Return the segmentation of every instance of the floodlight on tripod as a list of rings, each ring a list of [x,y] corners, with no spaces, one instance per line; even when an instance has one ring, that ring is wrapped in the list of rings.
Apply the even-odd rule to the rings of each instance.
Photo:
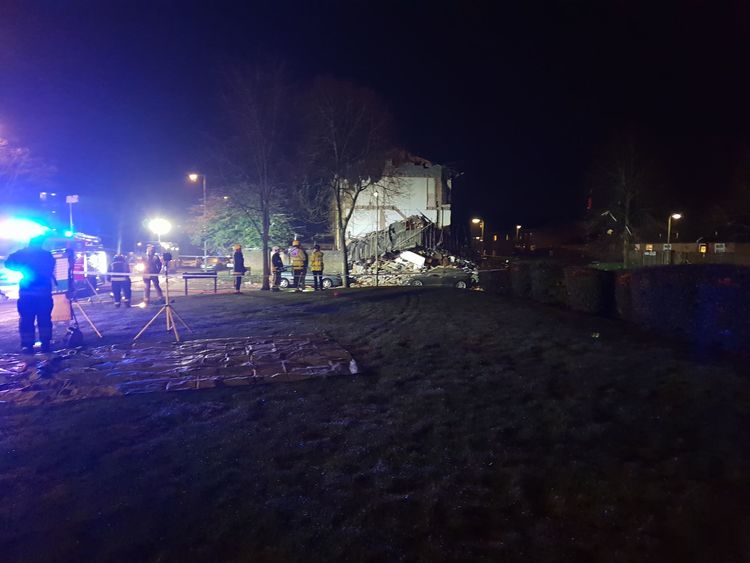
[[[182,325],[182,326],[192,333],[193,331],[174,309],[171,303],[169,291],[169,263],[172,259],[172,254],[168,252],[163,254],[163,258],[165,267],[165,303],[140,331],[133,339],[133,341],[137,340],[156,320],[164,312],[166,323],[166,328],[167,332],[173,332],[176,341],[180,342],[180,337],[175,320],[176,318]],[[159,274],[148,274],[150,276]]]

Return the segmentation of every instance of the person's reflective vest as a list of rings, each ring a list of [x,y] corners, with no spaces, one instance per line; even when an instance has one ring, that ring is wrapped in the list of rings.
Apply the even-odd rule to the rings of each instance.
[[[323,271],[323,253],[320,251],[313,251],[311,255],[310,264],[310,269],[313,271]]]
[[[306,260],[306,254],[304,250],[300,247],[293,247],[289,253],[291,257],[291,261],[292,267],[296,269],[300,269],[304,268]]]

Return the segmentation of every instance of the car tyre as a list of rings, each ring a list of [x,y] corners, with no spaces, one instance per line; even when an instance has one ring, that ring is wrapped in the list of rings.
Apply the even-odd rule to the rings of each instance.
[[[456,282],[455,287],[459,289],[466,289],[467,287],[467,282],[463,280],[458,280],[460,281]]]
[[[279,283],[279,286],[284,289],[288,288],[290,284],[289,280],[285,278],[282,278]]]
[[[412,280],[410,285],[415,286],[422,286],[424,285],[422,280],[417,279],[413,279],[415,280]]]
[[[323,289],[329,289],[333,286],[333,282],[331,279],[327,278],[323,278],[322,281],[322,285]]]

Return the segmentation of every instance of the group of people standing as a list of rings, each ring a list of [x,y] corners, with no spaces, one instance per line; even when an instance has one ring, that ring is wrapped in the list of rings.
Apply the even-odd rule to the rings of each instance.
[[[52,289],[58,285],[55,276],[56,261],[51,253],[43,248],[44,239],[40,237],[31,241],[28,247],[11,254],[5,262],[5,267],[23,273],[19,285],[19,296],[17,307],[19,314],[19,329],[22,351],[33,353],[37,329],[42,352],[49,350],[52,334],[52,322],[51,318],[53,306]],[[309,255],[299,240],[294,240],[287,252],[291,260],[295,291],[305,290],[305,279],[309,267],[313,275],[313,287],[315,291],[323,290],[323,253],[317,243]],[[111,284],[115,307],[130,307],[132,299],[131,271],[126,257],[120,253],[113,257],[107,276]],[[152,286],[158,297],[157,303],[164,303],[164,296],[158,277],[164,265],[154,246],[148,244],[143,263],[144,303],[149,306],[151,300]],[[247,270],[241,245],[237,244],[234,248],[233,271],[235,275],[235,293],[240,293],[242,278]],[[285,268],[280,247],[274,245],[271,260],[273,279],[272,291],[280,291],[281,275]]]
[[[302,245],[299,240],[294,240],[291,247],[286,251],[290,258],[294,284],[296,293],[305,290],[305,281],[308,269],[309,268],[313,275],[313,286],[315,292],[323,289],[323,270],[324,266],[323,255],[318,244],[314,245],[313,250],[309,255]],[[275,245],[272,250],[271,262],[273,278],[273,291],[278,291],[281,283],[281,275],[285,268],[281,255],[281,248]]]
[[[118,254],[113,257],[108,278],[111,283],[115,307],[119,308],[123,302],[126,307],[130,307],[132,299],[132,284],[130,274],[130,267],[125,256]],[[143,262],[144,304],[148,306],[151,302],[151,293],[152,285],[157,295],[158,303],[163,303],[164,295],[160,286],[159,277],[163,264],[153,245],[149,244]]]

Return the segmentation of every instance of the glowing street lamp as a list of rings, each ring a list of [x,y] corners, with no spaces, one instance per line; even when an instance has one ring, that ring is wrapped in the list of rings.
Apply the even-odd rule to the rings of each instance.
[[[484,231],[485,225],[483,220],[479,218],[472,218],[471,221],[474,225],[475,224],[479,225],[481,234],[480,240],[484,243]]]
[[[518,224],[520,225],[516,225],[516,234],[515,239],[518,240],[519,240],[520,235],[520,231],[522,227],[522,225]]]
[[[161,246],[161,236],[166,234],[170,232],[172,227],[171,223],[167,220],[163,218],[156,218],[149,220],[148,225],[147,225],[150,231],[157,235],[157,240]]]
[[[679,213],[674,213],[669,215],[668,220],[667,242],[667,244],[669,244],[671,239],[671,230],[672,220],[678,220],[682,218],[682,215]]]
[[[206,179],[206,175],[193,172],[188,174],[188,180],[193,183],[197,183],[199,179],[202,179],[203,203],[203,238],[204,236],[203,245],[203,268],[207,268],[207,202]]]

